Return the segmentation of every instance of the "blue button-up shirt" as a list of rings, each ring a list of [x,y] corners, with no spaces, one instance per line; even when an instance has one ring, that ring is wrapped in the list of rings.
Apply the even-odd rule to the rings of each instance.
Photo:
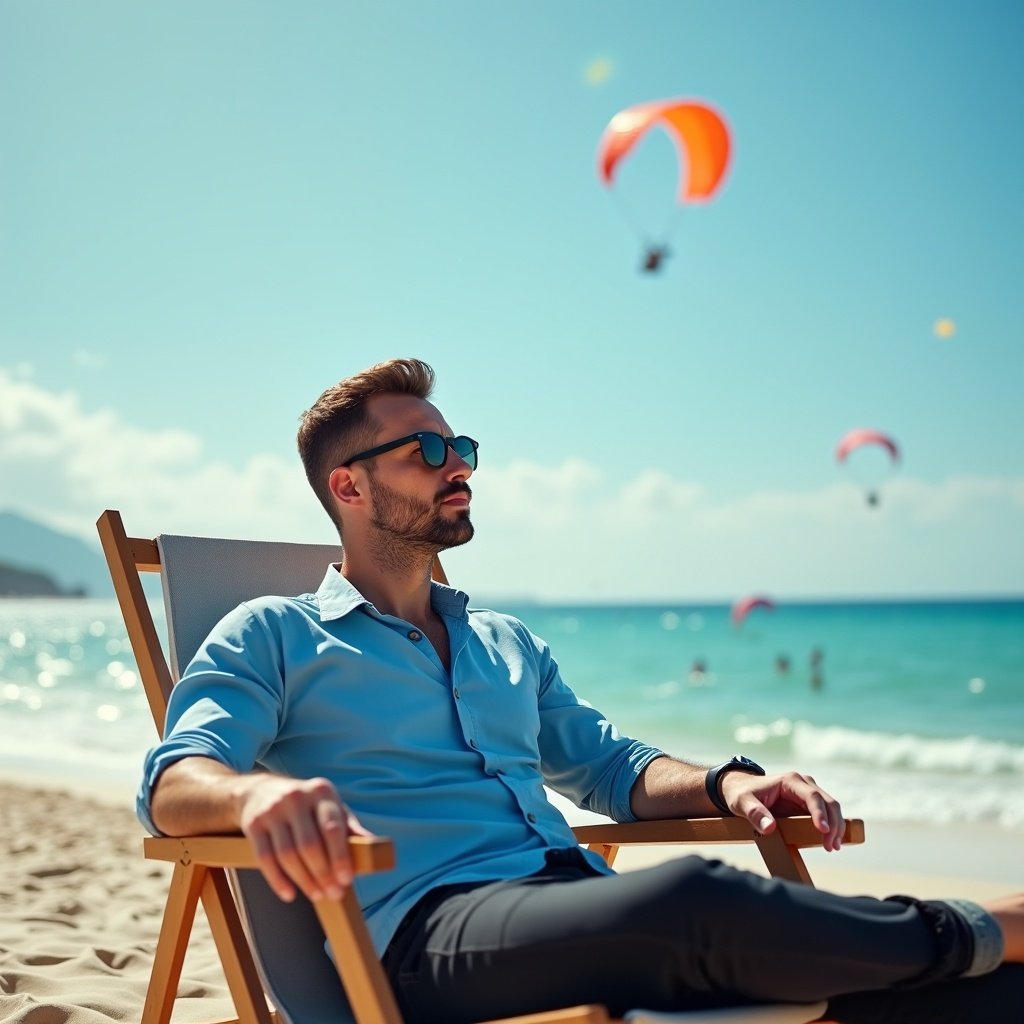
[[[212,758],[242,773],[260,766],[295,778],[326,777],[366,828],[395,841],[397,866],[393,871],[358,877],[355,888],[377,950],[382,953],[405,913],[431,888],[444,884],[525,876],[543,868],[545,850],[576,845],[572,831],[545,794],[544,783],[582,807],[621,821],[631,821],[630,790],[641,771],[662,751],[626,737],[564,683],[547,645],[515,618],[489,610],[467,609],[467,595],[434,582],[430,601],[449,633],[451,671],[447,671],[427,638],[407,621],[380,613],[332,566],[316,594],[255,599],[238,607],[216,626],[171,693],[164,740],[147,754],[137,809],[142,822],[158,835],[149,810],[152,791],[160,772],[180,758],[196,755]],[[597,855],[587,854],[598,870],[609,871]]]

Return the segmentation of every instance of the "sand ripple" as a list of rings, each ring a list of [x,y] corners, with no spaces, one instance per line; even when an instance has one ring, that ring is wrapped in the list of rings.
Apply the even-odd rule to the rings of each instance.
[[[0,1024],[105,1024],[138,1022],[143,1008],[170,867],[145,861],[141,853],[142,831],[130,809],[85,800],[60,792],[0,783]],[[173,1016],[175,1024],[224,1019],[233,1016],[230,998],[208,928],[200,909]]]

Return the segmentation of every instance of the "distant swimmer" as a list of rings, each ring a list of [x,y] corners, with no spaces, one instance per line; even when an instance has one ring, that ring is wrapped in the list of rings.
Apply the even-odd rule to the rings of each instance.
[[[775,668],[777,673],[781,675],[788,674],[791,666],[790,658],[786,654],[782,653],[777,656],[775,660]]]
[[[689,674],[689,681],[691,686],[699,686],[704,684],[707,671],[707,664],[703,658],[699,657],[692,662]]]
[[[810,664],[810,684],[812,689],[817,691],[823,688],[824,682],[822,664],[824,654],[820,648],[814,647],[811,652],[809,660]]]

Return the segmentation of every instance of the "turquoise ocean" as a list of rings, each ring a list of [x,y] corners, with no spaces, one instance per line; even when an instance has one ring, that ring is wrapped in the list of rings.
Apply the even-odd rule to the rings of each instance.
[[[758,608],[736,629],[725,605],[504,606],[550,643],[567,683],[626,733],[656,743],[671,753],[709,763],[743,751],[771,768],[800,767],[841,798],[845,812],[873,820],[922,825],[983,822],[1014,841],[1024,837],[1024,600],[948,600],[907,602],[781,603],[773,610]],[[116,602],[96,599],[3,599],[0,607],[0,770],[83,786],[131,788],[155,732]],[[816,670],[810,663],[815,649],[821,656]]]

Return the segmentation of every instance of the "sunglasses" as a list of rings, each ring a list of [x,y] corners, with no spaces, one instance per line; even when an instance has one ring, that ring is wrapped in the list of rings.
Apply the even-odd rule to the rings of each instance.
[[[376,456],[413,442],[418,442],[424,463],[430,468],[442,468],[447,460],[449,448],[468,464],[471,469],[476,470],[478,462],[478,442],[467,436],[445,437],[433,431],[421,431],[377,446],[354,455],[341,465],[346,468],[355,462]]]

